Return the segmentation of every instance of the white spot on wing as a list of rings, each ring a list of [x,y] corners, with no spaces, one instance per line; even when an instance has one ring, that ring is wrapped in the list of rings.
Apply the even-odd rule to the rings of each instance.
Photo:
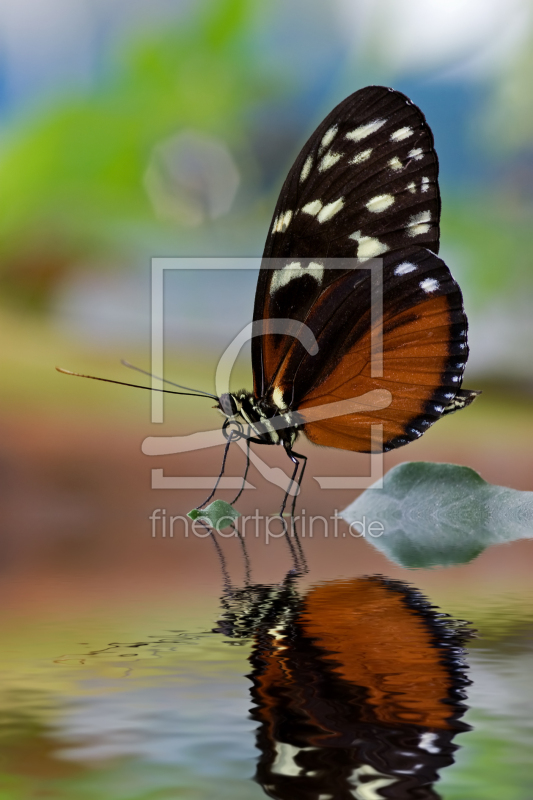
[[[389,165],[393,170],[397,171],[403,169],[403,165],[399,158],[396,156],[389,160]]]
[[[354,165],[365,162],[370,156],[372,152],[372,148],[362,151],[351,159],[349,163]]]
[[[339,153],[328,152],[322,159],[319,165],[319,171],[323,172],[335,164],[340,160],[341,156]]]
[[[286,231],[291,220],[293,215],[293,211],[289,210],[278,217],[275,222],[273,226],[272,232],[282,233]]]
[[[302,768],[296,763],[296,757],[307,748],[301,748],[282,742],[276,742],[276,751],[275,759],[270,769],[275,774],[290,777],[296,777],[302,775]]]
[[[281,231],[283,234],[288,227],[292,218],[293,214],[292,210],[290,210],[285,213],[281,225]]]
[[[406,139],[410,137],[413,133],[413,129],[407,126],[399,129],[393,133],[390,137],[391,141],[401,141]]]
[[[376,257],[388,251],[389,247],[375,238],[369,237],[362,237],[359,243],[358,252],[358,258],[371,258]]]
[[[427,177],[422,177],[421,184],[421,190],[423,193],[428,191],[429,189],[430,179]]]
[[[406,231],[409,237],[413,237],[427,233],[430,229],[431,214],[429,210],[412,216],[409,221]]]
[[[303,271],[302,269],[301,262],[292,262],[286,265],[281,269],[274,270],[270,287],[270,295],[272,296],[281,288],[286,285],[292,280],[301,276]]]
[[[311,170],[313,161],[312,156],[308,156],[305,162],[300,175],[300,182],[304,182],[309,175]]]
[[[441,752],[439,747],[436,746],[435,743],[438,739],[437,734],[427,731],[420,735],[419,747],[425,750],[430,753],[435,754]]]
[[[324,268],[321,264],[312,262],[308,265],[302,267],[301,262],[291,262],[281,269],[277,269],[272,272],[274,272],[270,286],[270,295],[273,296],[278,290],[291,282],[291,281],[308,275],[315,279],[320,286],[323,278]]]
[[[318,222],[322,223],[330,219],[343,208],[344,204],[344,198],[342,197],[337,200],[324,206],[318,214],[317,218]]]
[[[408,157],[409,157],[415,160],[421,160],[424,156],[423,150],[420,148],[415,148],[408,153]]]
[[[412,182],[408,184],[406,188],[412,193],[415,193],[416,191],[416,186],[414,182]]]
[[[350,132],[346,133],[345,137],[355,142],[361,141],[363,139],[374,133],[378,130],[385,124],[386,120],[380,119],[382,120],[374,120],[373,122],[362,125]]]
[[[302,212],[308,214],[315,217],[322,208],[322,202],[317,199],[307,204],[302,208]]]
[[[389,194],[384,194],[373,197],[366,205],[366,208],[373,213],[381,213],[392,205],[394,204],[395,200],[394,196]]]
[[[308,266],[307,270],[317,282],[317,283],[321,284],[323,279],[324,269],[323,265],[316,262],[310,262]]]
[[[424,292],[429,293],[436,291],[439,287],[439,282],[435,279],[431,278],[427,278],[420,282],[420,287]]]
[[[338,130],[338,126],[334,125],[326,131],[321,141],[320,146],[320,150],[324,149],[329,146],[329,145],[333,140]]]
[[[399,276],[404,275],[416,270],[416,266],[409,262],[404,262],[397,266],[394,271],[394,274]]]
[[[386,252],[390,249],[387,245],[375,238],[362,235],[361,231],[358,231],[352,234],[348,237],[358,242],[357,257],[362,260],[367,260],[365,259],[376,257]]]

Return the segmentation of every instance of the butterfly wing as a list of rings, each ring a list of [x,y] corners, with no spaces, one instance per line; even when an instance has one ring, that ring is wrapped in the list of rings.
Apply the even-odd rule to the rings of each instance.
[[[268,236],[256,296],[253,320],[263,320],[263,336],[253,339],[254,394],[282,410],[299,410],[306,434],[315,443],[353,450],[370,451],[371,424],[382,423],[385,449],[392,449],[415,438],[444,413],[454,409],[468,352],[466,340],[467,323],[460,291],[445,264],[438,258],[440,205],[438,169],[432,134],[420,110],[401,93],[382,87],[368,87],[348,97],[328,115],[303,148],[283,185]],[[311,420],[309,408],[352,398],[377,389],[391,391],[391,406],[368,414],[350,414],[321,421]],[[273,320],[288,319],[305,324],[315,336],[320,352],[312,356],[296,337],[274,331]],[[373,273],[364,266],[374,257],[383,258],[382,293],[384,314],[380,320],[371,318]],[[372,369],[372,331],[383,325],[383,375]],[[329,268],[325,258],[335,258],[336,269]],[[361,269],[352,269],[356,258]]]
[[[468,355],[466,317],[463,309],[461,292],[444,262],[429,250],[412,249],[384,258],[382,283],[383,299],[383,315],[372,321],[370,296],[370,277],[352,289],[349,276],[344,276],[325,293],[307,317],[306,323],[315,334],[321,351],[313,357],[299,343],[293,344],[279,368],[274,381],[275,397],[287,398],[289,407],[297,408],[307,437],[316,444],[362,452],[381,451],[381,441],[372,443],[372,425],[381,424],[384,451],[401,446],[419,437],[449,409],[460,387]],[[390,405],[363,413],[355,413],[314,421],[310,409],[352,399],[376,391],[390,393]],[[382,331],[382,365],[372,359],[372,333]]]
[[[438,253],[439,241],[440,196],[438,186],[438,160],[434,148],[433,135],[421,111],[402,93],[383,87],[369,86],[349,96],[328,115],[304,146],[288,175],[280,194],[263,254],[270,258],[292,256],[329,257],[372,257],[415,243]]]
[[[297,158],[282,188],[265,245],[264,259],[280,259],[277,265],[291,269],[295,257],[365,258],[378,256],[414,244],[428,248],[437,254],[439,246],[440,197],[438,186],[438,161],[433,145],[433,137],[422,112],[401,93],[384,87],[372,86],[356,92],[339,104],[326,118],[312,135]],[[254,320],[285,318],[302,320],[327,284],[339,276],[326,271],[319,284],[312,275],[302,275],[297,291],[273,292],[286,277],[271,269],[272,263],[264,261],[260,272],[254,310]],[[276,366],[291,340],[266,335],[252,341],[255,396],[264,396]]]

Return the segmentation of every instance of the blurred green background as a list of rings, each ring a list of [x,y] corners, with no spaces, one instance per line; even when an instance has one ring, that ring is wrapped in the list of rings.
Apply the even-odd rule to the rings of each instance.
[[[336,103],[368,83],[387,84],[407,94],[423,110],[433,131],[441,166],[442,254],[463,289],[470,326],[471,353],[465,386],[485,391],[472,407],[445,420],[413,444],[386,457],[386,468],[405,460],[454,461],[478,469],[486,480],[522,490],[533,490],[533,369],[531,356],[533,291],[533,0],[270,0],[0,0],[0,491],[0,603],[5,610],[6,653],[1,710],[10,742],[2,799],[34,797],[45,779],[51,797],[147,797],[129,762],[113,761],[115,750],[90,753],[91,769],[77,782],[77,761],[56,748],[77,738],[56,720],[84,694],[123,691],[106,685],[108,665],[84,672],[84,654],[115,641],[131,641],[181,627],[212,628],[221,583],[218,563],[208,541],[150,540],[149,514],[158,505],[184,514],[206,494],[150,490],[150,469],[163,467],[168,475],[217,473],[220,450],[151,460],[139,452],[143,437],[215,428],[220,421],[207,402],[167,397],[165,424],[150,424],[150,394],[56,374],[54,365],[128,381],[138,376],[120,367],[120,357],[150,368],[150,257],[155,256],[260,256],[281,183],[305,140]],[[377,571],[413,581],[448,612],[467,617],[485,631],[502,626],[503,635],[480,641],[480,655],[505,666],[475,673],[473,724],[486,714],[459,771],[449,773],[446,797],[464,797],[465,780],[471,781],[468,797],[531,798],[531,782],[525,773],[527,739],[520,724],[524,692],[506,668],[518,654],[530,659],[531,619],[520,616],[530,605],[530,549],[527,541],[489,552],[468,566],[411,575],[357,543],[316,542],[308,543],[313,579]],[[166,375],[184,383],[212,391],[216,364],[227,343],[251,320],[255,284],[253,272],[169,274],[166,285]],[[302,445],[311,459],[302,501],[314,513],[329,513],[352,502],[354,492],[317,493],[314,474],[366,474],[366,457]],[[275,581],[290,565],[282,542],[277,549],[255,546],[255,579]],[[204,680],[212,692],[224,659],[235,661],[242,720],[246,718],[245,658],[226,648]],[[258,491],[243,494],[242,505],[263,504],[268,512],[279,506],[279,492],[250,471]],[[248,359],[244,354],[234,381],[251,388]],[[265,460],[285,467],[277,448],[266,448]],[[509,599],[513,612],[499,614],[495,597]],[[114,661],[108,672],[122,682],[123,671]],[[242,474],[242,461],[235,457],[229,474]],[[198,703],[186,686],[186,700],[196,714]],[[98,768],[118,764],[108,781]],[[212,797],[209,788],[179,796]],[[160,673],[175,668],[174,650]],[[250,784],[243,780],[238,790],[251,797]],[[106,719],[121,718],[111,706]],[[210,700],[203,712],[210,725]],[[188,716],[179,732],[187,737]],[[238,788],[224,784],[234,798]]]

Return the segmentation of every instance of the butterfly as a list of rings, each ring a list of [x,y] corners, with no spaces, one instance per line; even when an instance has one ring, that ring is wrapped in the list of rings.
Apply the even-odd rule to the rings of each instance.
[[[438,162],[431,131],[421,111],[404,94],[386,87],[370,86],[353,93],[331,111],[303,147],[283,184],[267,237],[255,297],[254,324],[261,324],[261,335],[252,339],[253,390],[221,396],[218,407],[228,420],[240,419],[252,428],[254,443],[282,445],[294,464],[293,481],[303,455],[294,452],[293,445],[302,432],[314,444],[358,452],[389,451],[417,439],[441,417],[469,405],[480,392],[460,389],[468,356],[467,323],[461,291],[445,263],[438,256],[441,201],[438,184]],[[377,321],[382,339],[382,368],[377,376],[372,369],[372,334],[377,325],[372,316],[372,273],[363,265],[376,257],[382,259],[380,290],[382,313]],[[349,412],[354,398],[369,399],[351,412],[317,419],[312,410],[344,402]],[[297,327],[311,333],[316,347],[305,347]],[[382,442],[374,444],[372,426],[382,425]],[[292,330],[280,333],[276,321],[292,320]],[[361,269],[352,269],[354,259]]]
[[[258,279],[253,316],[255,329],[252,341],[253,390],[222,394],[220,398],[203,391],[200,395],[214,398],[225,419],[223,428],[258,444],[283,446],[293,465],[291,486],[303,461],[297,484],[301,484],[307,458],[292,448],[301,434],[317,445],[359,452],[390,451],[417,439],[440,418],[470,404],[480,392],[460,388],[468,356],[467,323],[461,291],[445,263],[438,256],[441,201],[438,184],[438,160],[431,131],[422,112],[403,94],[387,87],[369,86],[353,93],[331,111],[302,148],[283,185],[269,229]],[[374,340],[379,337],[381,357],[376,370]],[[381,311],[374,314],[376,291]],[[379,273],[371,268],[379,262]]]

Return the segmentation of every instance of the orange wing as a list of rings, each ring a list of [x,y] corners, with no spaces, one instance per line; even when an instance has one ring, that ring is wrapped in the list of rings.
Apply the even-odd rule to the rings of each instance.
[[[309,682],[309,674],[302,680],[304,670],[338,677],[351,689],[353,705],[344,706],[341,716],[351,716],[354,722],[379,723],[392,726],[410,724],[433,729],[454,727],[453,719],[457,712],[450,702],[455,690],[456,674],[446,657],[445,643],[450,629],[434,627],[431,608],[419,595],[402,582],[366,577],[328,582],[311,588],[290,623],[281,624],[258,639],[257,669],[254,675],[255,697],[260,706],[260,717],[271,726],[280,713],[280,699],[290,693],[292,705],[323,734],[318,740],[335,736],[335,718],[330,714],[327,719],[316,715],[322,708],[315,698],[324,681],[314,680],[315,692]],[[313,649],[312,658],[308,652],[311,645]],[[365,690],[361,703],[361,687]]]
[[[409,309],[394,320],[397,324],[391,334],[383,336],[383,377],[373,377],[370,356],[370,333],[345,355],[338,366],[323,383],[307,395],[299,408],[305,421],[305,409],[318,405],[344,400],[378,389],[391,392],[391,404],[386,408],[367,413],[350,414],[307,424],[304,429],[307,437],[316,444],[361,452],[381,451],[381,441],[372,443],[372,425],[383,425],[382,441],[384,450],[393,449],[418,437],[439,418],[459,387],[463,364],[449,353],[455,344],[465,343],[466,337],[462,334],[456,342],[453,332],[457,316],[450,307],[446,295],[428,300],[417,307],[415,317]],[[466,319],[462,329],[466,334]],[[462,367],[453,367],[460,362]]]
[[[382,425],[383,447],[387,450],[406,444],[418,437],[444,413],[459,391],[468,354],[467,323],[460,290],[443,261],[429,250],[412,249],[389,255],[383,261],[382,284],[372,286],[369,271],[359,269],[345,274],[326,287],[303,320],[316,338],[320,352],[311,355],[295,338],[274,373],[266,395],[273,403],[299,414],[307,436],[313,443],[337,448],[365,452],[381,452],[381,443],[372,442],[372,425]],[[378,389],[381,398],[386,390],[391,393],[391,404],[384,409],[382,403],[367,413],[350,413],[349,406],[346,415],[306,422],[306,411],[326,404],[348,401]],[[382,370],[373,362],[372,349],[374,335],[382,335]],[[382,312],[373,322],[371,308],[376,296],[382,299]],[[275,336],[265,336],[264,353],[275,353]]]
[[[305,634],[326,651],[323,661],[331,663],[331,669],[351,684],[367,688],[367,703],[362,710],[361,719],[378,720],[384,724],[409,723],[432,728],[447,728],[452,715],[450,706],[445,702],[451,693],[452,677],[432,639],[432,633],[422,614],[408,607],[403,593],[392,591],[380,581],[363,578],[343,582],[339,581],[315,587],[307,595],[301,621]]]

